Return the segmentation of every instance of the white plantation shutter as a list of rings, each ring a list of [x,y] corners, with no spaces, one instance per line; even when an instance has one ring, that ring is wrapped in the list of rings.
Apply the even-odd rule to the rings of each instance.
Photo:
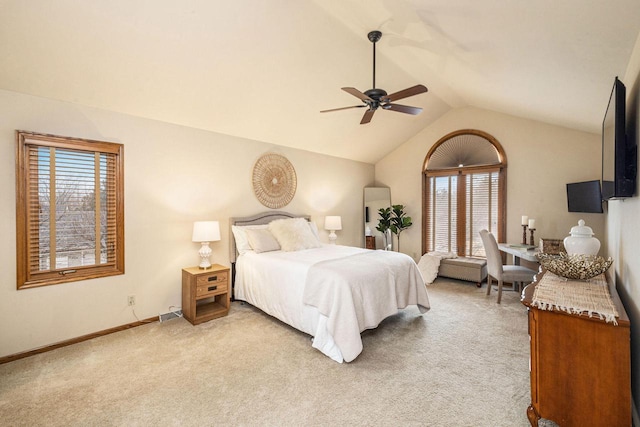
[[[18,251],[18,288],[44,285],[122,273],[124,268],[123,217],[122,144],[91,141],[22,132],[17,132],[19,150],[17,186],[19,220],[17,225]]]

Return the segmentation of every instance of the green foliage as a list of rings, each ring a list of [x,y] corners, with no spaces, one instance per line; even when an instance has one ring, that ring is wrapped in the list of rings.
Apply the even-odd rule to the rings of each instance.
[[[392,205],[392,214],[390,220],[390,228],[392,232],[397,235],[398,243],[398,252],[400,249],[400,236],[401,232],[408,228],[412,226],[412,221],[411,217],[407,216],[404,210],[404,205]]]
[[[391,227],[391,209],[390,207],[388,208],[381,208],[378,210],[380,218],[377,226],[376,229],[377,230],[384,234],[385,231]]]

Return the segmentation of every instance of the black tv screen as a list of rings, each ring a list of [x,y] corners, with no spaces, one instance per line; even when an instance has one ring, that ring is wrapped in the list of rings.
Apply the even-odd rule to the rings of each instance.
[[[599,180],[592,180],[592,181],[569,183],[566,186],[567,191],[568,211],[571,212],[596,213],[603,213],[602,202],[602,194]]]
[[[602,126],[602,197],[606,200],[614,198],[631,197],[635,191],[636,169],[636,156],[635,145],[626,140],[626,113],[625,109],[626,99],[626,87],[616,76]]]

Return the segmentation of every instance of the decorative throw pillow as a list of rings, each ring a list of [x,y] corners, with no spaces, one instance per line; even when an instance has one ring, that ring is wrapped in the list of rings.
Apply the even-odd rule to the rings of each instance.
[[[232,225],[232,232],[235,238],[236,248],[237,252],[241,255],[248,251],[253,250],[248,240],[247,232],[246,231],[250,229],[267,229],[269,225],[265,224],[264,225],[260,225],[240,226]]]
[[[280,250],[280,246],[277,241],[274,237],[272,233],[267,229],[247,229],[246,231],[249,243],[254,251],[257,253]]]
[[[318,240],[319,242],[319,236],[318,229],[316,223],[312,222],[313,221],[308,221],[308,224],[311,230],[314,235]]]
[[[313,233],[307,221],[303,218],[291,218],[289,219],[283,219],[272,221],[269,225],[269,229],[279,244],[283,251],[295,251],[304,249],[320,247],[320,243],[318,239]]]

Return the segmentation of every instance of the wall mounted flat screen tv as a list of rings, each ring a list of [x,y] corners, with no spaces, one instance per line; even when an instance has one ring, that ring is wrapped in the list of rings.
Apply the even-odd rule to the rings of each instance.
[[[603,213],[601,188],[599,179],[585,182],[570,183],[566,184],[568,207],[568,212],[597,213]]]
[[[635,142],[627,141],[625,132],[626,120],[625,104],[626,100],[626,89],[623,83],[616,77],[602,126],[602,197],[606,200],[614,198],[632,197],[635,191],[636,177],[636,147]]]

